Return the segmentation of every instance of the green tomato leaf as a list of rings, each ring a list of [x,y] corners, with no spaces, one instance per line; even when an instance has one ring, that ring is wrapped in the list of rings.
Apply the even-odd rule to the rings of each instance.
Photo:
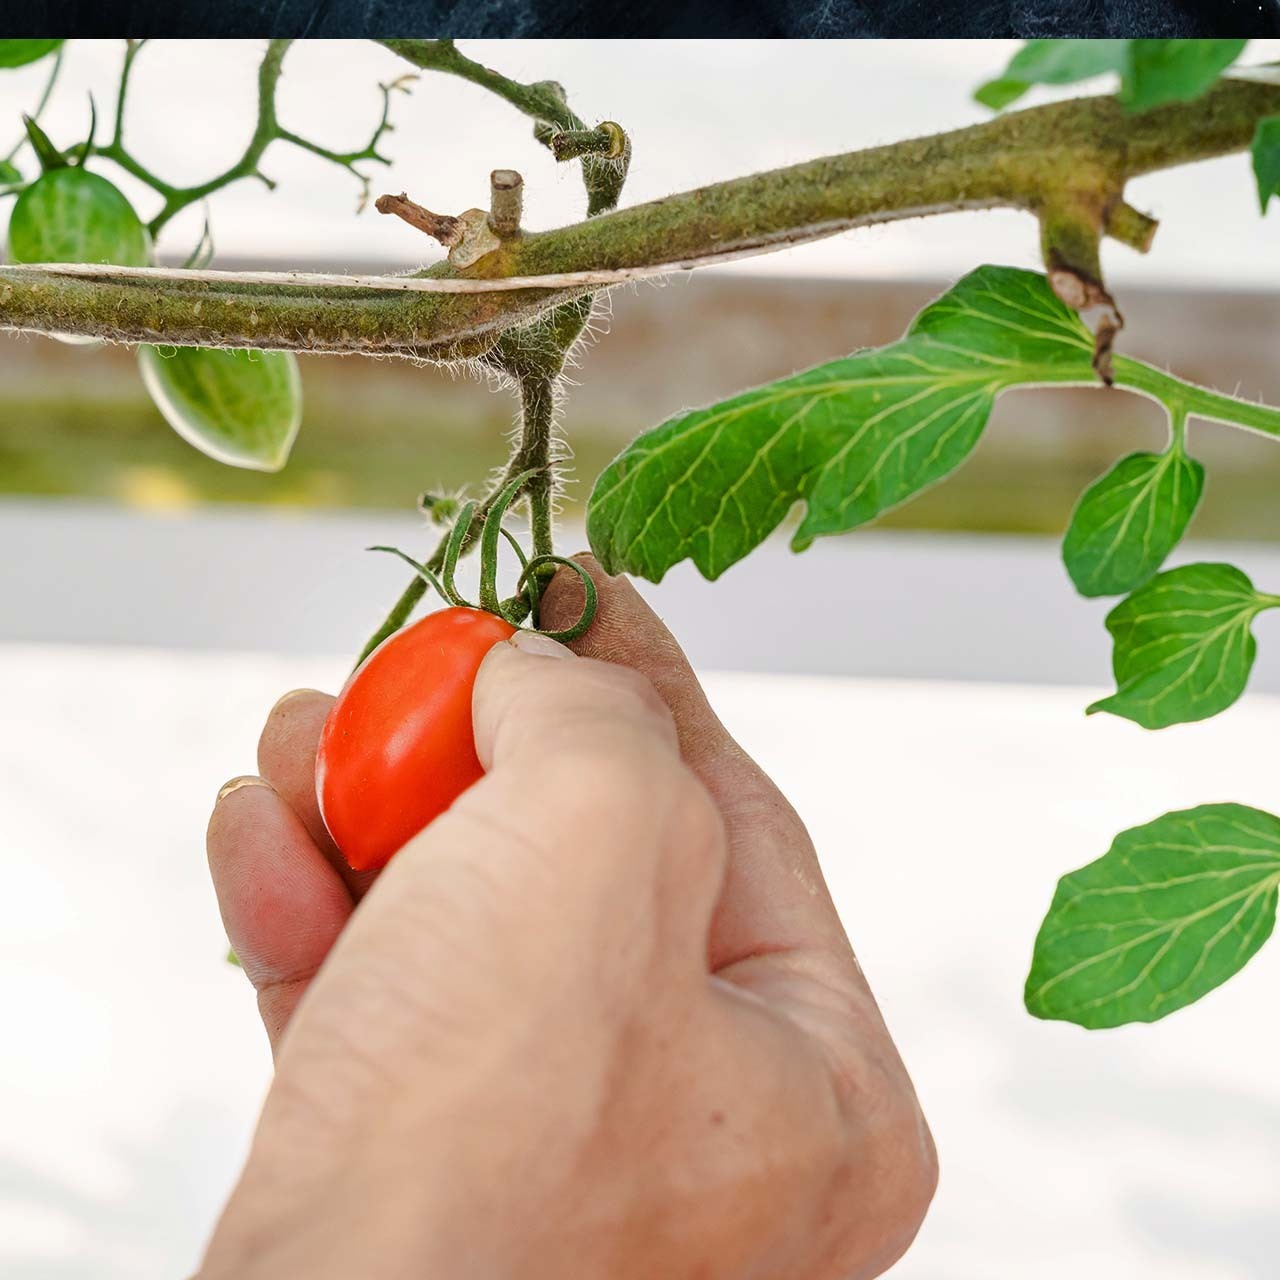
[[[1025,991],[1026,1008],[1036,1017],[1069,1021],[1091,1029],[1154,1021],[1199,999],[1242,968],[1273,931],[1280,874],[1280,817],[1238,804],[1213,804],[1171,813],[1118,835],[1105,856],[1062,878],[1038,935]]]
[[[974,91],[973,97],[976,101],[994,111],[1001,111],[1026,93],[1031,87],[1029,82],[1003,77],[999,77],[986,82]]]
[[[673,565],[689,557],[706,577],[715,578],[761,543],[799,500],[808,506],[792,547],[802,550],[818,536],[845,532],[877,517],[953,471],[973,450],[999,392],[1027,383],[1095,383],[1092,336],[1036,272],[989,266],[977,269],[918,315],[903,339],[884,348],[858,353],[715,405],[683,414],[638,437],[600,476],[591,496],[587,528],[592,549],[609,572],[625,570],[656,581]]]
[[[1111,72],[1123,72],[1128,64],[1128,40],[1037,39],[1028,41],[1012,58],[1001,77],[983,84],[973,95],[979,102],[995,110],[1003,109],[1023,94],[1034,84],[1060,84],[1073,83]]]
[[[1280,598],[1259,594],[1243,571],[1226,564],[1199,563],[1161,573],[1114,608],[1105,622],[1113,638],[1113,666],[1118,692],[1090,706],[1087,712],[1107,711],[1152,729],[1209,718],[1231,705],[1243,693],[1257,650],[1250,626],[1259,612],[1280,604]]]
[[[1117,595],[1137,588],[1155,573],[1182,537],[1203,493],[1204,468],[1176,447],[1163,454],[1139,452],[1126,457],[1086,489],[1075,508],[1063,544],[1063,560],[1076,589],[1084,596]]]
[[[1265,216],[1272,195],[1280,194],[1280,115],[1261,119],[1256,126],[1251,149],[1252,160],[1261,211]]]
[[[9,69],[30,64],[57,50],[65,41],[61,39],[0,39],[0,68]]]
[[[1249,41],[1240,39],[1179,40],[1175,39],[1098,40],[1046,39],[1028,41],[1012,58],[1001,77],[983,84],[975,93],[976,100],[998,111],[1009,105],[1034,84],[1070,84],[1109,73],[1118,73],[1121,78],[1119,100],[1129,111],[1143,111],[1168,102],[1192,100],[1206,91],[1226,68],[1237,59]]]
[[[0,160],[0,184],[8,186],[22,183],[23,178],[22,172],[9,160]]]
[[[1170,102],[1194,100],[1208,90],[1223,71],[1240,56],[1249,41],[1242,39],[1137,39],[1129,42],[1130,64],[1122,82],[1120,101],[1130,111],[1143,111]]]
[[[300,426],[302,411],[301,381],[296,358],[292,353],[183,347],[171,348],[139,347],[139,362],[144,382],[155,404],[171,427],[189,443],[208,456],[227,465],[262,471],[278,471],[284,466]]]

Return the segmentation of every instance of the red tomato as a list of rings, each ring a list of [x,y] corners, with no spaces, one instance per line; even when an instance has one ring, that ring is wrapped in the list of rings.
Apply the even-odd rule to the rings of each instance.
[[[434,613],[389,637],[359,667],[334,703],[323,727],[317,755],[316,786],[320,811],[328,831],[349,865],[357,871],[381,867],[411,838],[445,810],[484,773],[473,746],[472,691],[480,663],[493,645],[514,635],[515,628],[491,613],[453,606]]]

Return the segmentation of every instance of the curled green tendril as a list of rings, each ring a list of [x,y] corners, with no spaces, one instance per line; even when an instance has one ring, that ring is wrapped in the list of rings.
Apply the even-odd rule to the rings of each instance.
[[[480,586],[480,604],[483,609],[501,614],[502,610],[497,591],[496,582],[499,535],[506,532],[502,523],[510,506],[517,498],[538,469],[529,469],[512,478],[503,488],[492,503],[484,521],[481,537],[480,560],[481,565]],[[527,563],[522,551],[519,551],[523,576]],[[508,534],[508,540],[514,545],[518,545]]]
[[[577,562],[553,553],[541,553],[529,558],[517,539],[502,525],[508,509],[542,468],[533,468],[511,479],[491,503],[481,525],[481,574],[478,606],[470,604],[458,591],[455,577],[458,560],[472,533],[478,504],[471,500],[463,506],[445,544],[439,574],[395,547],[378,546],[367,549],[392,553],[409,565],[446,602],[455,606],[480,609],[500,617],[515,627],[521,627],[528,618],[531,624],[527,629],[564,643],[583,635],[593,622],[598,602],[597,587],[587,571]],[[585,594],[582,612],[572,627],[557,631],[545,631],[540,626],[541,571],[550,566],[568,566],[582,580]],[[514,595],[500,600],[497,589],[499,538],[505,538],[518,559],[521,570]]]
[[[366,548],[366,550],[393,554],[412,567],[417,574],[433,588],[442,599],[449,599],[439,578],[425,565],[415,560],[399,548],[381,545],[376,545]]]
[[[534,629],[538,627],[538,599],[536,589],[529,592],[520,592],[500,602],[498,611],[502,617],[514,626],[521,626],[526,618],[530,618]],[[528,565],[528,559],[521,545],[508,529],[500,526],[500,532],[511,547],[519,561],[522,577]]]
[[[518,587],[525,587],[525,580],[534,581],[539,569],[552,564],[568,567],[578,575],[584,586],[584,604],[578,620],[569,628],[557,631],[549,631],[538,629],[540,634],[561,642],[567,642],[580,637],[590,628],[596,613],[598,602],[598,595],[595,583],[585,568],[577,561],[554,554],[548,553],[534,556],[525,567]]]
[[[499,535],[506,512],[526,482],[529,474],[525,472],[518,475],[505,485],[493,502],[483,524],[480,549],[480,597],[481,607],[495,613],[499,608],[496,581]]]
[[[456,568],[463,548],[466,543],[474,521],[477,505],[475,501],[468,501],[463,507],[447,541],[443,558],[441,578],[445,591],[445,598],[453,605],[463,607],[474,607],[458,591],[456,585]]]

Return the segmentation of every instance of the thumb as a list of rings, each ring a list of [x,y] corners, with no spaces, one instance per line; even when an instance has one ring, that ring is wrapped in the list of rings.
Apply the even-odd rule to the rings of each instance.
[[[590,554],[575,556],[595,581],[599,603],[594,625],[572,645],[578,654],[639,671],[653,687],[674,716],[683,758],[720,807],[727,836],[728,862],[723,895],[711,931],[711,963],[715,971],[762,952],[805,948],[847,957],[848,944],[804,824],[774,783],[731,736],[713,711],[695,674],[675,638],[626,578],[607,575]],[[561,569],[543,596],[541,618],[547,627],[569,626],[580,614],[584,592],[577,574]]]
[[[672,714],[647,679],[632,669],[579,657],[547,637],[519,633],[490,651],[478,672],[473,700],[476,749],[487,776],[460,799],[441,822],[510,827],[514,838],[486,859],[492,871],[498,863],[509,882],[547,891],[546,908],[561,921],[572,905],[599,917],[616,909],[632,914],[669,880],[679,881],[682,899],[707,921],[723,863],[723,825],[713,801],[681,758]],[[444,836],[430,827],[423,837]]]
[[[399,852],[383,871],[342,938],[336,959],[361,951],[365,970],[394,938],[396,954],[384,958],[396,970],[413,973],[468,970],[503,975],[497,986],[557,989],[597,967],[644,965],[659,949],[674,952],[689,975],[705,975],[707,932],[723,872],[724,840],[719,810],[681,758],[670,713],[644,677],[627,668],[577,657],[547,638],[521,633],[494,646],[479,668],[472,697],[476,750],[487,774]]]

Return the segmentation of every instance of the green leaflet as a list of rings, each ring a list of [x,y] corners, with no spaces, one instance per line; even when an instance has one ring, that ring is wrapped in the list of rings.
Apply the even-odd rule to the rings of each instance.
[[[64,43],[64,39],[0,39],[0,68],[14,68],[27,65],[40,59],[55,51]]]
[[[1060,84],[1073,83],[1111,72],[1123,72],[1127,65],[1129,40],[1036,39],[1027,41],[1010,61],[1002,76],[980,86],[974,95],[976,100],[994,110],[1000,110],[1009,105],[1036,84]]]
[[[1252,162],[1261,210],[1265,216],[1272,195],[1280,194],[1280,116],[1263,118],[1257,124],[1251,148]]]
[[[1215,804],[1171,813],[1118,835],[1105,856],[1062,878],[1036,940],[1024,997],[1028,1011],[1037,1017],[1069,1021],[1091,1029],[1154,1021],[1197,1000],[1241,969],[1273,931],[1280,878],[1280,817],[1238,804]]]
[[[1280,604],[1280,598],[1259,594],[1245,574],[1229,564],[1192,564],[1161,573],[1114,608],[1105,621],[1114,641],[1113,666],[1118,692],[1090,706],[1087,712],[1108,711],[1151,729],[1208,718],[1230,706],[1243,693],[1257,648],[1250,627],[1257,613]]]
[[[1164,454],[1134,453],[1123,459],[1084,491],[1073,513],[1063,544],[1063,559],[1074,585],[1083,596],[1117,595],[1135,589],[1155,573],[1182,536],[1200,500],[1204,483],[1204,468],[1176,446]]]
[[[1122,78],[1120,101],[1129,111],[1144,111],[1169,102],[1194,100],[1209,89],[1221,73],[1239,57],[1249,42],[1244,39],[1138,39],[1130,42],[1130,66]]]
[[[248,469],[275,473],[284,467],[297,435],[302,417],[302,389],[297,357],[290,352],[184,347],[177,348],[143,345],[138,348],[139,365],[146,388],[163,417],[183,439],[219,463]]]
[[[1241,39],[1139,39],[1135,40],[1030,40],[1016,53],[1001,76],[981,86],[974,95],[978,101],[997,111],[1011,104],[1035,84],[1070,84],[1112,72],[1120,73],[1119,101],[1129,111],[1142,111],[1168,102],[1192,100],[1206,91],[1226,68],[1240,56],[1248,42]]]
[[[864,351],[708,407],[683,414],[641,436],[600,475],[591,497],[587,525],[591,547],[607,570],[635,572],[655,581],[680,560],[690,558],[707,578],[717,577],[774,531],[797,500],[808,506],[792,547],[803,550],[816,536],[845,532],[878,516],[953,471],[975,446],[999,392],[1028,383],[1094,383],[1091,337],[1074,312],[1062,305],[1039,273],[988,265],[975,270],[917,316],[904,339],[883,349]]]

